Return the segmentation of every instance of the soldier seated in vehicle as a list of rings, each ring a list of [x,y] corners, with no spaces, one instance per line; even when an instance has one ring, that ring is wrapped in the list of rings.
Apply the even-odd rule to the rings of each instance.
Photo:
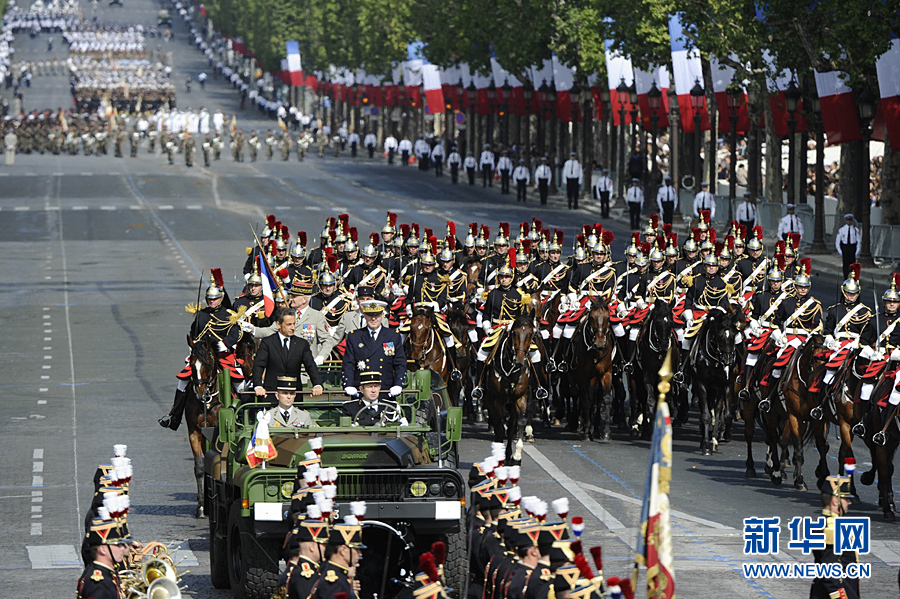
[[[277,378],[276,397],[279,405],[267,411],[271,418],[271,427],[295,427],[312,426],[312,421],[309,413],[294,406],[297,390],[297,378],[288,376],[281,376]]]
[[[378,399],[381,392],[381,373],[376,371],[361,373],[360,378],[361,382],[359,395],[353,400],[346,402],[342,405],[342,412],[361,426],[373,426],[387,422],[395,422],[399,420],[403,425],[407,421],[401,417],[398,404],[385,398]]]

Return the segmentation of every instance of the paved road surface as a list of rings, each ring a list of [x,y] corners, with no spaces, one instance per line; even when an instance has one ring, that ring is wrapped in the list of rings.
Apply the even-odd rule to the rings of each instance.
[[[110,456],[112,443],[127,443],[135,468],[131,528],[140,539],[180,543],[191,597],[229,597],[209,587],[207,522],[193,519],[194,483],[185,433],[161,430],[154,421],[167,410],[186,349],[183,339],[191,321],[183,305],[196,300],[197,280],[212,267],[223,267],[229,290],[235,294],[250,230],[273,211],[293,230],[306,229],[314,241],[327,215],[348,211],[362,233],[382,227],[386,210],[398,211],[402,222],[414,221],[443,232],[445,222],[515,223],[536,216],[571,235],[581,222],[598,220],[593,214],[572,214],[559,205],[522,207],[494,190],[456,186],[413,169],[350,158],[237,164],[223,160],[209,169],[166,165],[163,156],[144,153],[137,159],[35,155],[18,157],[15,168],[0,167],[0,276],[6,283],[0,292],[0,310],[6,341],[0,352],[4,367],[0,382],[4,410],[0,428],[7,450],[0,496],[5,534],[0,541],[4,573],[0,587],[10,596],[56,597],[72,595],[78,572],[78,549],[95,466]],[[744,444],[730,443],[712,457],[699,456],[696,419],[675,433],[672,501],[678,591],[683,597],[805,597],[807,582],[747,581],[742,576],[742,517],[779,515],[783,520],[817,513],[817,494],[772,487],[766,479],[744,480]],[[572,499],[571,513],[586,516],[586,544],[603,544],[606,575],[630,575],[646,465],[647,444],[617,436],[611,444],[583,443],[569,433],[538,431],[538,442],[526,448],[522,489],[548,500],[565,495]],[[874,488],[860,487],[863,502],[853,513],[873,516],[873,580],[862,583],[865,595],[894,596],[900,544],[897,528],[881,523]],[[196,86],[190,104],[235,109],[238,96],[229,88],[211,80],[205,93]],[[201,55],[184,42],[184,29],[175,27],[181,43],[173,42],[178,81],[202,68]],[[461,448],[465,468],[490,452],[484,426],[467,429]],[[39,78],[27,99],[52,98],[51,106],[68,105],[65,82]],[[149,24],[156,9],[146,0],[134,0],[124,9],[101,10],[121,21],[137,18]],[[23,39],[18,48],[44,51],[47,42]],[[626,233],[617,223],[605,223],[617,233],[616,254]],[[815,455],[807,450],[807,477],[812,477]],[[804,561],[803,555],[787,550],[783,559]],[[861,468],[870,461],[859,445]]]

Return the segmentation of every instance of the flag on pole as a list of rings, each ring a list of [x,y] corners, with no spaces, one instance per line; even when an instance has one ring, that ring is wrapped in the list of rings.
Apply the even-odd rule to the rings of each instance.
[[[710,55],[710,62],[711,74],[713,85],[713,91],[716,99],[720,116],[718,126],[718,130],[723,133],[730,133],[731,129],[730,119],[731,111],[728,103],[729,97],[728,88],[734,84],[735,69],[731,66],[722,62],[717,57]],[[749,118],[747,97],[742,85],[739,85],[740,91],[740,103],[735,110],[737,116],[736,130],[739,134],[749,130]],[[732,54],[731,59],[736,62],[738,58]]]
[[[665,599],[673,599],[675,595],[675,582],[673,564],[673,551],[668,494],[671,478],[672,452],[672,429],[667,402],[662,398],[658,403],[654,422],[643,504],[641,511],[641,523],[638,534],[636,549],[634,580],[637,581],[638,565],[644,565],[647,570],[647,596]],[[671,348],[660,372],[660,387],[667,391],[672,374],[671,365]]]
[[[624,117],[625,124],[631,124],[631,112],[634,108],[630,101],[630,94],[624,93],[620,95],[616,88],[623,82],[629,87],[634,83],[634,72],[630,58],[613,49],[611,40],[605,40],[605,55],[607,67],[608,87],[610,94],[610,109],[612,113],[613,123],[616,127],[621,125],[620,118]],[[624,115],[620,114],[624,106]]]
[[[855,100],[852,91],[846,83],[846,75],[838,71],[833,71],[822,73],[815,71],[815,78],[817,91],[820,103],[822,119],[828,144],[832,145],[860,140],[861,136]]]
[[[652,127],[650,102],[648,94],[655,83],[661,93],[659,107],[655,113],[658,117],[657,126],[658,131],[665,129],[669,126],[668,116],[669,104],[668,100],[669,74],[666,66],[653,66],[649,72],[634,68],[634,77],[641,117],[641,122],[645,130],[650,131]]]
[[[880,92],[880,109],[892,148],[900,151],[900,40],[896,36],[892,41],[890,49],[877,60],[876,67]]]
[[[302,70],[301,58],[298,41],[286,41],[286,47],[287,59],[290,85],[294,86],[298,86],[302,85],[304,80]]]
[[[769,100],[772,112],[773,126],[778,137],[786,137],[789,133],[789,128],[787,124],[788,116],[784,91],[788,89],[792,80],[796,80],[794,75],[789,69],[785,69],[776,73],[775,78],[767,77],[767,83],[769,90]],[[803,102],[802,97],[795,116],[797,120],[796,131],[808,131],[808,125],[802,111]],[[774,58],[768,50],[763,50],[763,59],[771,68]],[[760,121],[760,127],[765,125],[765,115],[763,114]]]
[[[682,127],[685,133],[693,133],[695,112],[691,103],[690,92],[694,85],[699,83],[700,87],[704,88],[700,55],[697,48],[688,49],[679,16],[675,14],[670,16],[669,27],[674,82],[677,96]],[[698,108],[701,116],[701,130],[706,131],[710,129],[710,123],[704,96],[702,107]]]
[[[571,122],[573,117],[570,91],[574,83],[574,73],[571,67],[561,62],[555,54],[552,55],[553,76],[557,94],[557,116],[564,122]]]
[[[278,287],[265,256],[262,247],[257,253],[258,268],[262,284],[265,316],[270,318],[275,308],[274,294]]]

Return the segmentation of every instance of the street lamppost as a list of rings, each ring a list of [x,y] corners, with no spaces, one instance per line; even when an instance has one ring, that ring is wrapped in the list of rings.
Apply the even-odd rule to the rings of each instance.
[[[694,133],[694,192],[699,194],[701,187],[700,187],[703,177],[702,163],[700,154],[702,134],[701,130],[702,124],[702,116],[700,112],[705,103],[705,93],[700,84],[699,78],[697,78],[693,87],[690,92],[690,100],[693,111]]]
[[[796,115],[801,97],[801,92],[797,87],[793,78],[788,87],[784,92],[786,107],[788,114],[788,118],[787,123],[789,132],[788,172],[787,199],[788,204],[796,203],[795,166],[795,133],[797,124]],[[806,196],[804,192],[800,199],[800,203],[806,203]]]
[[[669,160],[669,173],[677,190],[680,190],[680,173],[679,162],[680,158],[679,123],[679,111],[678,96],[673,86],[668,92],[669,104],[669,118],[670,136],[669,145],[670,149]]]
[[[810,253],[822,254],[829,253],[829,249],[825,246],[824,233],[824,130],[822,119],[820,103],[817,94],[811,94],[810,98],[815,117],[816,154],[815,177],[815,202],[814,225],[814,236]]]
[[[729,221],[733,220],[733,204],[736,197],[736,186],[737,134],[738,110],[740,106],[743,93],[740,87],[734,86],[729,86],[727,90],[726,100],[729,111],[730,137],[730,154],[729,177]]]
[[[659,111],[661,103],[662,93],[658,87],[656,81],[654,80],[650,89],[647,94],[650,111],[649,117],[651,124],[651,179],[657,165],[657,145],[658,123],[660,118]]]
[[[480,136],[480,131],[477,122],[476,124],[475,107],[477,92],[477,90],[472,80],[470,84],[466,90],[467,98],[467,106],[469,114],[469,129],[470,133],[469,140],[471,143],[473,153],[479,150],[478,142],[480,141],[476,136]]]
[[[601,122],[601,130],[604,132],[603,141],[606,145],[605,150],[601,148],[601,157],[605,160],[607,167],[611,166],[612,159],[611,152],[611,135],[607,124],[612,122],[611,114],[612,115],[610,102],[611,96],[607,85],[601,85],[600,94],[600,99],[602,111],[598,111],[598,117]]]
[[[570,93],[571,107],[571,120],[572,124],[571,137],[571,152],[577,152],[576,148],[576,144],[578,129],[577,130],[578,111],[580,108],[582,93],[582,89],[577,80],[575,80],[569,92]],[[583,164],[584,169],[587,165]]]
[[[509,127],[509,104],[512,88],[509,84],[506,78],[503,84],[498,90],[499,99],[500,103],[499,114],[502,119],[500,123],[501,131],[501,141],[504,147],[508,147]]]
[[[617,93],[617,99],[619,103],[619,114],[620,118],[619,127],[619,140],[617,173],[618,185],[618,197],[624,197],[625,181],[624,183],[625,171],[625,124],[624,120],[625,116],[625,102],[629,95],[629,87],[625,82],[624,77],[622,77],[619,84],[616,89]]]
[[[545,79],[541,85],[538,89],[538,97],[543,118],[543,127],[539,122],[538,131],[538,144],[540,152],[542,156],[548,156],[547,147],[547,129],[548,125],[547,106],[549,102],[550,89]]]
[[[582,162],[585,174],[583,188],[587,193],[589,198],[592,191],[592,178],[594,161],[593,156],[593,95],[589,89],[585,88],[581,95],[583,103],[582,110]]]
[[[493,81],[491,83],[487,89],[487,95],[489,102],[489,107],[487,127],[487,141],[493,148],[494,142],[493,128],[494,126],[494,115],[496,111],[497,89]]]
[[[749,131],[747,137],[747,155],[748,159],[747,176],[747,190],[754,202],[759,197],[760,181],[760,172],[759,145],[758,141],[759,129],[757,125],[759,118],[760,95],[755,85],[749,85],[747,91],[748,103]]]
[[[871,249],[870,210],[871,202],[869,192],[869,144],[871,133],[871,123],[875,114],[875,98],[867,87],[857,96],[857,105],[859,120],[862,136],[862,149],[860,159],[857,204],[857,214],[861,215],[862,232],[861,237],[861,246],[858,258],[860,263],[868,265],[872,260]]]
[[[631,105],[630,115],[632,120],[632,142],[636,147],[639,156],[642,153],[643,149],[638,142],[640,130],[638,118],[638,95],[636,89],[636,84],[634,81],[629,88],[629,101]]]
[[[455,113],[462,113],[463,109],[463,103],[465,87],[461,78],[454,87],[456,101],[455,110],[451,110],[450,128],[448,128],[451,144],[455,144],[462,155],[465,155],[465,144],[460,144],[458,137],[458,127],[456,123]]]
[[[398,102],[401,113],[400,130],[401,138],[407,135],[407,119],[406,88],[405,84],[402,81],[398,86]]]
[[[523,85],[523,96],[525,103],[525,115],[523,115],[525,123],[523,149],[523,157],[526,162],[526,166],[530,169],[531,164],[530,129],[531,121],[532,101],[534,90],[533,84],[529,79]]]

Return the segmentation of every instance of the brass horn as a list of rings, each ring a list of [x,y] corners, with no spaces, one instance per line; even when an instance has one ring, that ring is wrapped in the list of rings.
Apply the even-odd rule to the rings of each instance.
[[[176,571],[173,565],[166,559],[162,559],[155,557],[143,560],[141,571],[142,577],[148,586],[160,578],[166,578],[172,581],[177,581],[177,576]]]
[[[161,577],[154,580],[149,586],[147,590],[147,599],[181,599],[182,595],[181,591],[175,581],[166,577]]]

